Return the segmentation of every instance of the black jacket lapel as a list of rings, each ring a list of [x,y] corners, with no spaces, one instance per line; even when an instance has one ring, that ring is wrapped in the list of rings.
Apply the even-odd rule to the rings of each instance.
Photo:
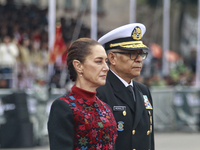
[[[142,92],[137,88],[138,87],[134,85],[135,89],[136,92],[137,91],[136,93],[135,91],[136,100],[136,109],[135,114],[136,112],[135,116],[135,120],[134,123],[133,128],[137,128],[135,127],[137,126],[139,122],[142,117],[143,112],[145,107],[144,105],[144,101],[143,98],[144,100]]]
[[[134,113],[134,101],[129,91],[128,90],[120,80],[110,71],[109,70],[107,77],[107,78],[109,81],[114,90],[114,93],[116,96],[117,97],[128,105],[132,110]]]

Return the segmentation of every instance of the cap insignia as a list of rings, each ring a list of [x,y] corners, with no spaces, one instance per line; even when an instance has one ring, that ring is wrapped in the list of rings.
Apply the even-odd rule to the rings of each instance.
[[[132,33],[132,38],[135,40],[140,40],[142,35],[142,33],[140,27],[136,26],[138,27],[135,27]]]

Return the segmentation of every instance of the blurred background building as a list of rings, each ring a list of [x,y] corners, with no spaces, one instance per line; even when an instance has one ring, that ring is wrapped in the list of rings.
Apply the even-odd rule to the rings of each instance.
[[[66,63],[67,51],[72,41],[82,37],[91,37],[92,29],[96,26],[96,39],[100,38],[105,33],[115,28],[131,22],[139,22],[144,24],[147,30],[143,38],[144,43],[149,46],[150,50],[147,58],[144,62],[144,66],[140,77],[134,79],[147,85],[151,90],[154,101],[154,105],[155,131],[181,131],[200,132],[200,87],[195,85],[200,74],[197,68],[198,48],[198,33],[199,29],[198,18],[198,0],[122,0],[96,0],[96,21],[92,22],[92,0],[63,0],[53,1],[55,10],[52,14],[50,6],[51,0],[0,0],[0,125],[0,145],[4,147],[8,146],[7,141],[15,140],[16,136],[8,136],[6,141],[4,135],[8,133],[5,131],[18,130],[22,132],[20,136],[23,142],[23,133],[22,126],[26,126],[30,133],[29,141],[20,145],[14,145],[14,147],[25,147],[29,146],[42,145],[47,143],[47,135],[46,124],[50,107],[53,100],[63,94],[69,92],[73,83],[69,79]],[[20,117],[21,114],[29,114],[24,117],[27,121],[17,121],[12,118]],[[54,27],[50,31],[50,22],[55,14]],[[13,96],[23,100],[23,104],[19,104],[17,100],[13,98]],[[169,17],[167,23],[164,21],[168,12]],[[12,128],[13,123],[19,126],[15,129]],[[164,5],[168,1],[169,8]],[[166,54],[162,49],[167,48]],[[168,70],[166,74],[162,70]],[[164,63],[167,63],[167,67],[165,68]],[[49,42],[51,37],[53,41]],[[49,18],[50,12],[52,17]],[[9,120],[14,120],[10,123]],[[49,36],[51,32],[52,36]],[[20,109],[25,107],[26,109]]]

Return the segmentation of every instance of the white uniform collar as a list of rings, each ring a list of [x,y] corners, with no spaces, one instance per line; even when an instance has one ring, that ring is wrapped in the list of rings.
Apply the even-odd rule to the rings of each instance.
[[[111,72],[119,78],[119,79],[125,86],[126,87],[130,85],[133,87],[133,82],[131,80],[130,84],[128,83],[123,79],[119,76],[113,71],[110,69]]]

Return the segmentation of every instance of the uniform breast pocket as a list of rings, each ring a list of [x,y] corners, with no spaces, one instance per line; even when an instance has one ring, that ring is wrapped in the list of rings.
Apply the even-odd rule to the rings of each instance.
[[[127,115],[127,110],[126,106],[113,106],[113,113],[116,120],[117,121],[124,120]]]
[[[128,128],[131,128],[132,122],[133,117],[131,112],[129,108],[126,106],[113,106],[113,112],[117,125],[117,131],[121,132],[122,131],[128,130]]]

